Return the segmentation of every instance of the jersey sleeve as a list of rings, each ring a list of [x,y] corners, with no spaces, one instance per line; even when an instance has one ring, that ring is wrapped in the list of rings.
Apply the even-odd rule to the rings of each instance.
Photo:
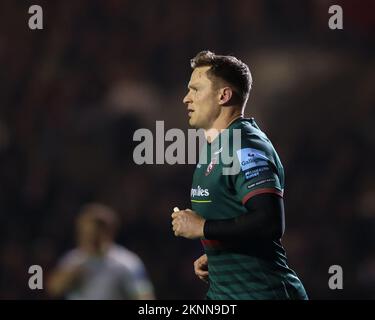
[[[147,272],[143,263],[138,257],[134,257],[134,261],[129,265],[127,267],[127,272],[124,272],[122,279],[122,283],[124,291],[126,292],[126,296],[133,300],[146,299],[150,299],[154,294],[153,286],[148,276]]]
[[[278,171],[272,153],[272,147],[261,141],[247,139],[241,143],[241,148],[237,150],[233,161],[238,161],[239,173],[234,176],[234,187],[236,192],[243,204],[244,204],[255,195],[266,193],[272,193],[281,196],[283,195],[282,187]]]

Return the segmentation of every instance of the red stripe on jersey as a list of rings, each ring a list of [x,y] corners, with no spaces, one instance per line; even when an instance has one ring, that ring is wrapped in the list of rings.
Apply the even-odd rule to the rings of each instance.
[[[201,239],[202,245],[205,247],[218,247],[222,246],[222,243],[220,241],[216,240]]]
[[[280,196],[283,197],[283,192],[277,189],[273,188],[263,188],[261,189],[257,189],[250,192],[246,195],[243,197],[242,202],[244,204],[251,198],[256,195],[260,194],[269,193],[275,194]]]

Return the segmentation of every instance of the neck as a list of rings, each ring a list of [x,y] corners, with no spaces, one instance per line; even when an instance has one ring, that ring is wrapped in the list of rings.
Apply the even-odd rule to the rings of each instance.
[[[111,244],[111,243],[106,241],[104,242],[99,242],[95,243],[89,242],[81,242],[79,245],[80,249],[86,252],[87,254],[95,256],[105,254],[109,248]]]
[[[243,113],[241,109],[237,108],[225,107],[224,112],[216,119],[211,128],[205,130],[205,136],[208,142],[212,142],[221,132],[223,130],[227,128],[236,120],[243,117]]]

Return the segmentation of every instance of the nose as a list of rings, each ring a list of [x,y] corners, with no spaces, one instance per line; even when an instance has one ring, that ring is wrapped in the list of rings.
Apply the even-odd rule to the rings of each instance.
[[[183,103],[186,104],[188,104],[192,102],[191,98],[190,97],[189,93],[187,94],[186,95],[183,99]]]

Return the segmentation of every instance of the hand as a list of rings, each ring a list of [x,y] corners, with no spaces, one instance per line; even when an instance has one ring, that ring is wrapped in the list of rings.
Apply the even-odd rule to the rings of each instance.
[[[184,237],[190,239],[202,238],[204,235],[204,226],[205,220],[195,212],[189,209],[185,209],[187,210],[183,210],[176,212],[172,212],[172,223],[173,229],[175,236],[179,236]]]
[[[207,255],[205,254],[195,260],[194,265],[194,271],[198,278],[207,283],[208,283],[209,276],[208,269],[208,262]]]

